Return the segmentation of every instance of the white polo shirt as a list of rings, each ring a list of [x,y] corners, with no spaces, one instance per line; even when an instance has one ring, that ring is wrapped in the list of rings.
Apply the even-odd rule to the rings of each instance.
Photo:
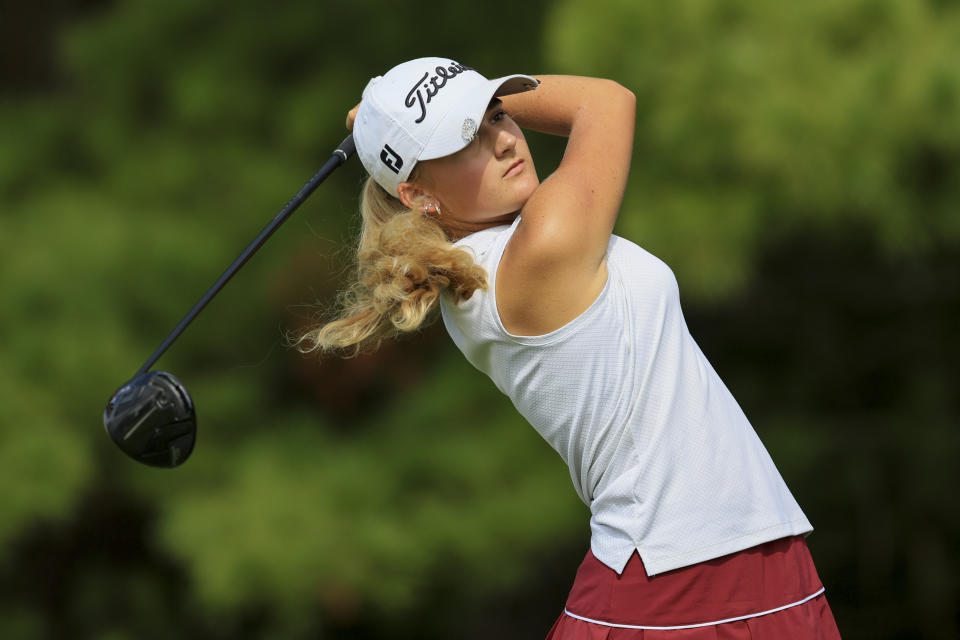
[[[495,305],[495,276],[503,252],[520,219],[512,225],[488,229],[463,238],[456,245],[471,250],[489,275],[489,287],[456,306],[448,296],[441,299],[442,320],[455,343],[473,365],[486,374],[567,464],[577,494],[591,509],[591,550],[599,560],[620,574],[636,549],[650,575],[698,563],[782,537],[807,533],[813,530],[742,411],[689,334],[681,311],[676,277],[664,263],[635,244],[612,235],[607,252],[608,280],[601,294],[584,313],[561,328],[542,336],[513,336],[504,329]]]

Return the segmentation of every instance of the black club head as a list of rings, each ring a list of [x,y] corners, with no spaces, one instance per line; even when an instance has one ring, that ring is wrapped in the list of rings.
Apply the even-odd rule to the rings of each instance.
[[[108,403],[104,412],[104,425],[111,438],[127,455],[141,463],[157,467],[172,468],[180,465],[188,458],[194,447],[196,436],[196,416],[193,402],[184,385],[172,374],[161,371],[151,371],[136,376],[117,390]]]

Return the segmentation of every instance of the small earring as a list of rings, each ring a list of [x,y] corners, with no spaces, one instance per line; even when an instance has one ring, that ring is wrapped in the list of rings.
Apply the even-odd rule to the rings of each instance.
[[[435,208],[438,216],[439,218],[442,214],[441,210],[439,206],[439,203],[434,203],[433,207],[434,206]]]
[[[431,206],[435,208],[437,213],[438,217],[442,214],[438,203],[425,203],[423,206],[423,210],[425,214],[429,213],[429,210]]]

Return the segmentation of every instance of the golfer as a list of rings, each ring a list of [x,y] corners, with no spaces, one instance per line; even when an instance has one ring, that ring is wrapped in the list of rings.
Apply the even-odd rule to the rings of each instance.
[[[423,58],[400,64],[367,84],[360,103],[347,116],[361,161],[370,176],[362,192],[357,280],[346,294],[340,317],[305,334],[302,349],[342,353],[369,350],[396,333],[416,330],[438,305],[447,331],[469,361],[488,376],[567,464],[576,492],[590,510],[591,546],[578,570],[567,603],[547,637],[557,639],[834,639],[840,637],[804,538],[812,529],[744,414],[688,332],[680,307],[677,283],[669,267],[641,247],[612,234],[628,179],[634,135],[635,96],[614,81],[584,77],[515,75],[489,80],[473,69],[448,58]],[[521,128],[567,137],[566,151],[557,170],[541,182]]]

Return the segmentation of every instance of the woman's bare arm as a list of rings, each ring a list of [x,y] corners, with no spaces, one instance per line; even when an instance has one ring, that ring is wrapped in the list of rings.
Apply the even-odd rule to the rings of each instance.
[[[534,91],[503,97],[505,109],[522,127],[553,134],[570,136],[560,167],[533,193],[522,211],[520,223],[505,252],[497,277],[497,302],[504,325],[513,333],[535,335],[554,330],[580,314],[597,297],[606,280],[605,254],[627,182],[633,143],[636,105],[633,93],[613,81],[573,76],[540,76],[541,86]]]

